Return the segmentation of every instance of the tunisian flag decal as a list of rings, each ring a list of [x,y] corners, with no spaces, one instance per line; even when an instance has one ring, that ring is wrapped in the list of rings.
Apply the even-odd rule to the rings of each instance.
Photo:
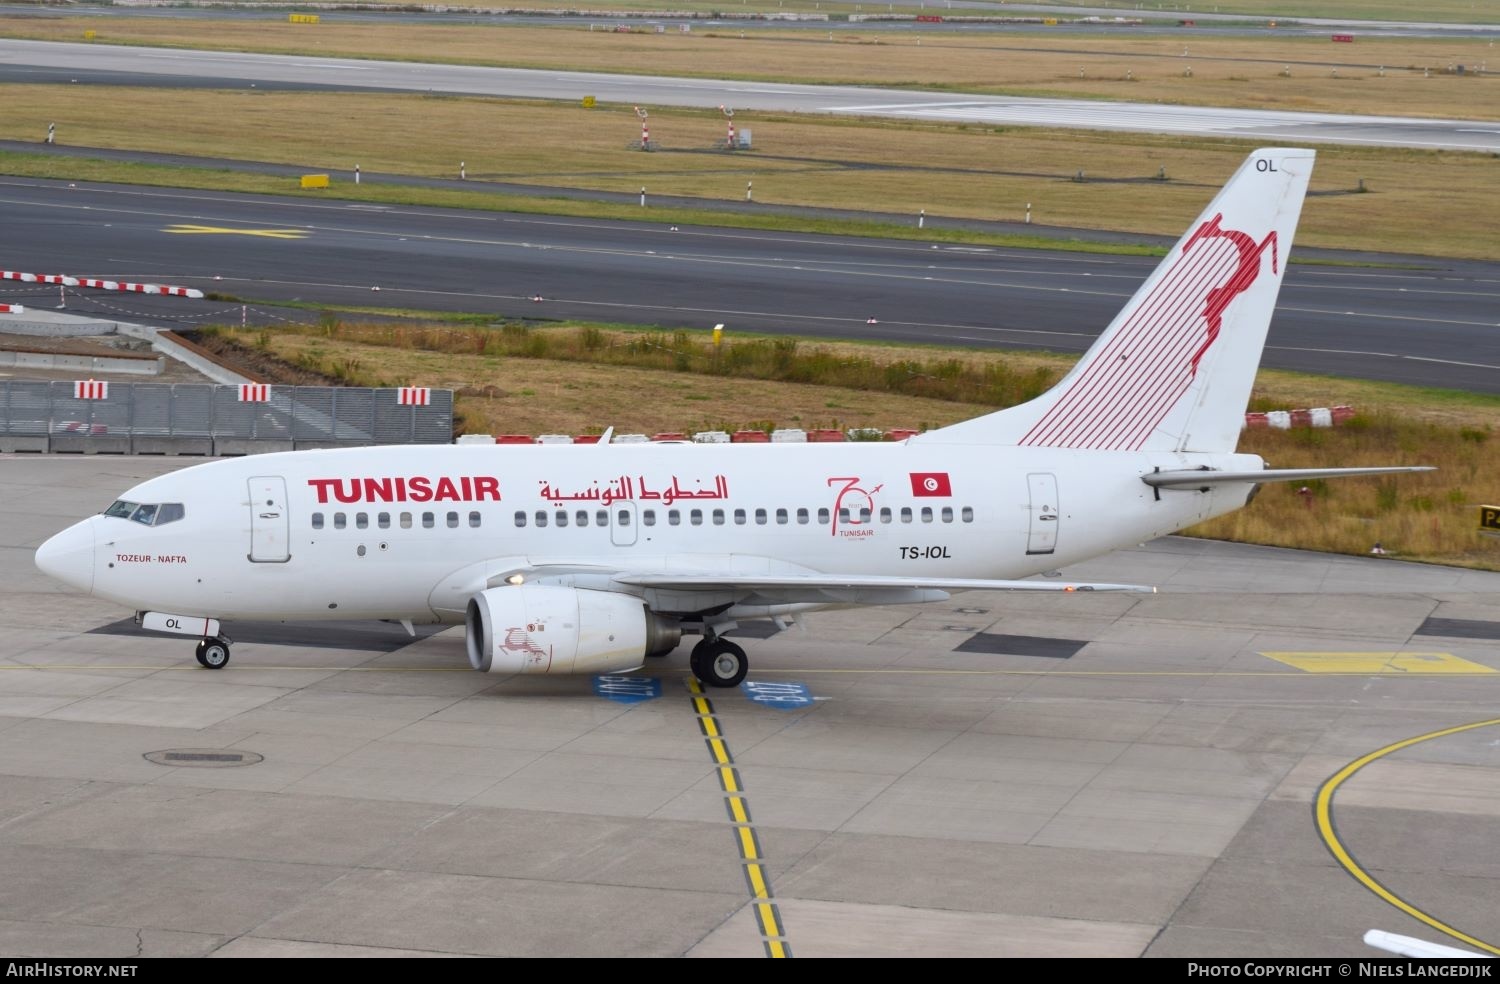
[[[952,493],[950,481],[948,473],[910,473],[910,477],[913,497],[951,497]]]

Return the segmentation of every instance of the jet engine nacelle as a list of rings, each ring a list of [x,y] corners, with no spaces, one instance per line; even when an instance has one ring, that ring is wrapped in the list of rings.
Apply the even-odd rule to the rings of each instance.
[[[486,673],[586,674],[618,672],[640,667],[646,654],[670,650],[680,638],[680,624],[650,612],[638,598],[610,592],[557,586],[523,585],[491,588],[475,595],[468,601],[466,617],[467,649],[472,667]]]

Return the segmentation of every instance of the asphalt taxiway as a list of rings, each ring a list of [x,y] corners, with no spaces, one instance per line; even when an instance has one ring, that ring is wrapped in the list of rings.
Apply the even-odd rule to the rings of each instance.
[[[245,626],[228,669],[200,670],[183,639],[142,636],[116,624],[129,614],[50,582],[31,565],[34,546],[139,480],[192,462],[153,458],[0,455],[0,871],[0,953],[35,955],[463,954],[548,955],[1283,955],[1376,956],[1359,939],[1371,927],[1477,949],[1500,946],[1500,763],[1500,574],[1170,538],[1068,569],[1068,577],[1158,584],[1161,594],[1029,597],[968,593],[939,604],[813,614],[802,629],[750,641],[751,687],[693,694],[683,649],[623,679],[489,677],[468,670],[457,630],[408,641],[397,626]],[[1377,888],[1431,922],[1401,912]]]

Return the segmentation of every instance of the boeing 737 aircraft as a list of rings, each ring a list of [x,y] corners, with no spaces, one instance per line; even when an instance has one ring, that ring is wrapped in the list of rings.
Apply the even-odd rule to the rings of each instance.
[[[1409,467],[1269,471],[1261,457],[1234,452],[1314,161],[1310,149],[1255,150],[1065,379],[1033,401],[892,444],[773,445],[405,446],[275,453],[203,464],[138,484],[103,512],[54,535],[35,554],[42,571],[87,593],[135,609],[144,628],[199,637],[196,657],[205,668],[224,667],[231,653],[217,620],[373,619],[466,625],[468,658],[476,670],[497,673],[607,673],[631,670],[677,646],[685,626],[702,634],[691,655],[691,671],[708,686],[735,687],[747,675],[747,655],[724,635],[743,617],[770,617],[782,626],[797,613],[824,607],[942,601],[950,590],[1151,590],[1124,585],[1018,580],[1194,525],[1245,505],[1260,482],[1421,470]]]

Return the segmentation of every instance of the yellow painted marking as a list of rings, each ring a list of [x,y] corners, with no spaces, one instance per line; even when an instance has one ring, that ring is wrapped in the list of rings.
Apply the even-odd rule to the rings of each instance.
[[[756,899],[770,899],[770,891],[761,866],[757,863],[752,863],[745,866],[746,874],[750,884],[752,897]]]
[[[696,695],[700,695],[704,693],[701,683],[694,677],[688,675],[686,682],[690,692]]]
[[[1112,678],[1153,677],[1210,678],[1255,678],[1306,677],[1306,671],[1288,671],[1140,670],[967,669],[910,668],[906,669],[884,668],[761,668],[756,671],[758,675],[785,673],[791,675],[891,675],[914,676],[973,676],[977,677],[1000,676]],[[1497,672],[1487,667],[1473,671],[1452,671],[1452,675],[1472,675],[1489,674]],[[1349,675],[1369,675],[1364,671],[1340,671]],[[1320,675],[1337,675],[1333,670]]]
[[[718,769],[721,786],[725,791],[730,793],[743,792],[743,788],[740,784],[737,770],[731,767],[722,766]]]
[[[750,822],[744,799],[739,796],[730,796],[727,801],[730,815],[733,822],[743,824],[747,824]]]
[[[746,826],[739,826],[735,828],[742,858],[746,860],[759,860],[758,847],[753,828]]]
[[[1368,874],[1354,859],[1339,839],[1334,826],[1332,812],[1333,798],[1340,786],[1365,766],[1386,756],[1419,743],[1483,727],[1500,725],[1500,718],[1457,726],[1413,737],[1388,745],[1351,762],[1338,771],[1320,787],[1315,803],[1315,813],[1318,830],[1326,846],[1342,866],[1364,886],[1386,902],[1433,928],[1468,945],[1499,956],[1500,948],[1456,930],[1401,899]]]
[[[697,719],[700,729],[705,737],[710,738],[720,738],[721,734],[718,728],[717,722],[711,717]]]
[[[769,937],[782,937],[777,909],[773,903],[765,902],[755,903],[756,914],[763,935]]]
[[[693,697],[693,703],[695,712],[700,715],[710,715],[714,712],[708,699],[704,697]]]
[[[161,231],[171,234],[206,235],[237,235],[284,239],[304,239],[310,234],[309,230],[301,229],[254,229],[217,227],[189,224],[176,224],[167,227]]]
[[[722,738],[707,738],[708,745],[716,763],[723,764],[731,762],[732,758],[729,753],[727,746]]]
[[[1407,674],[1488,674],[1498,672],[1493,668],[1442,652],[1386,651],[1358,652],[1280,652],[1264,651],[1262,655],[1308,673]]]
[[[791,953],[789,946],[783,940],[767,940],[765,943],[768,958],[791,958]]]

